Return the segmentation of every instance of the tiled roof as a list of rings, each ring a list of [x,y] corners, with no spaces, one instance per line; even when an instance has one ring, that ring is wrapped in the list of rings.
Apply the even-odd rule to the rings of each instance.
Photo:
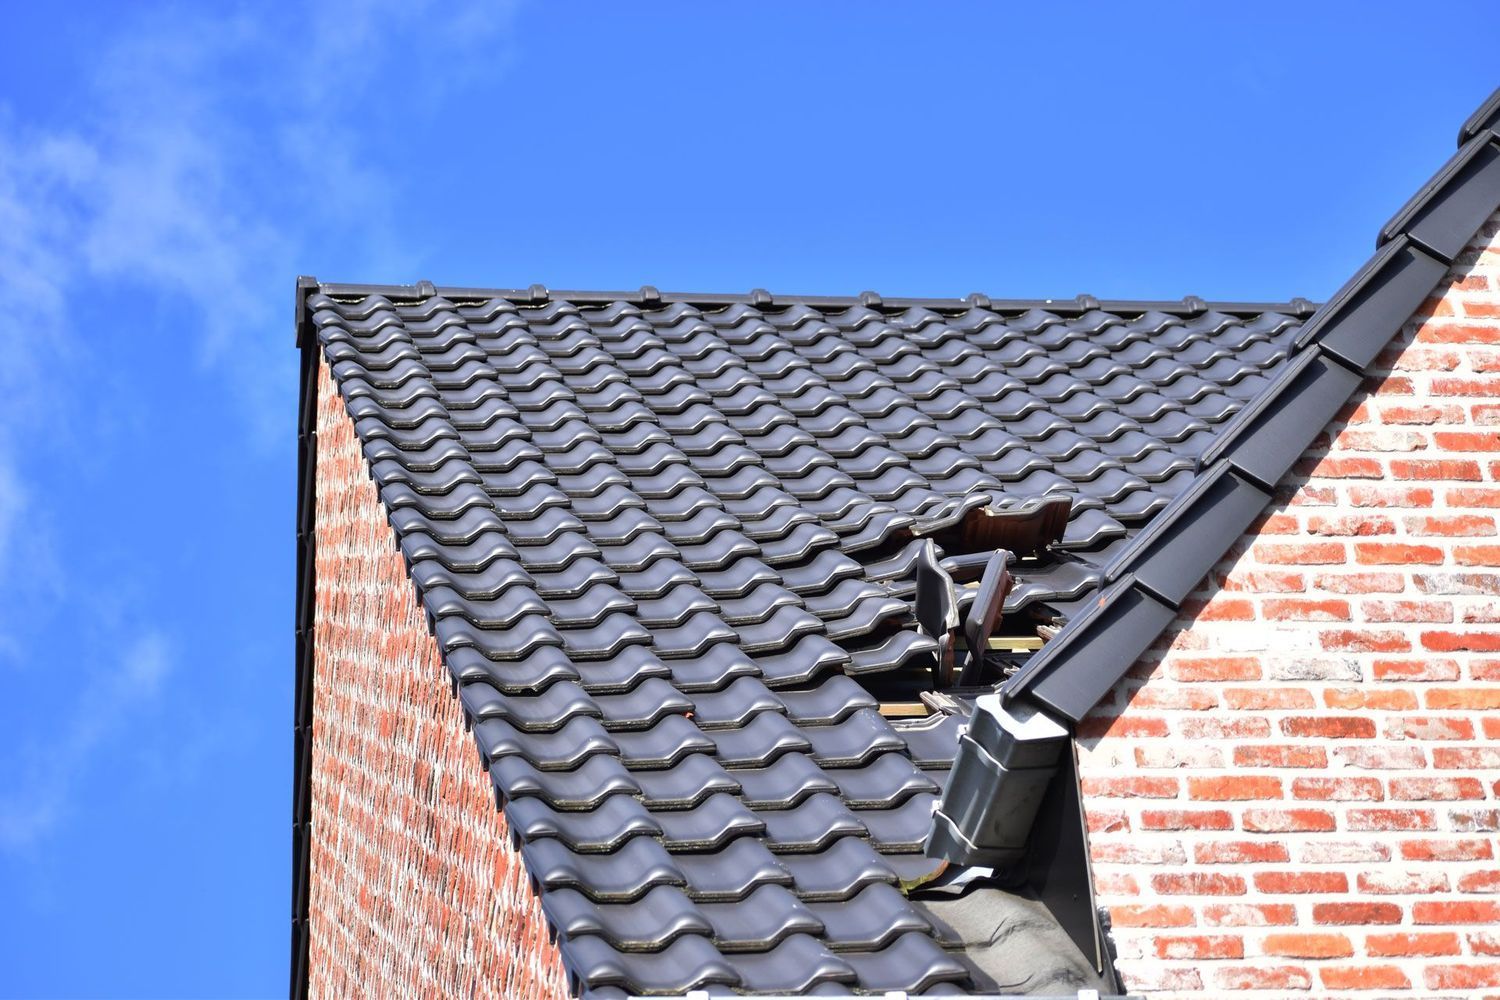
[[[752,296],[515,292],[305,284],[301,305],[346,402],[492,780],[578,985],[598,992],[676,992],[700,986],[764,992],[1070,990],[1093,982],[1044,911],[993,886],[965,893],[933,887],[939,866],[920,850],[955,752],[960,716],[885,717],[881,700],[915,700],[938,650],[913,616],[912,568],[930,538],[961,549],[961,527],[982,507],[1028,519],[1038,497],[1068,496],[1072,512],[1057,544],[1014,564],[1007,621],[1055,628],[1099,585],[1103,566],[1194,479],[1198,460],[1230,417],[1268,386],[1311,306],[953,300],[792,299]],[[990,919],[1032,928],[1007,947]],[[987,684],[1020,661],[994,658]]]

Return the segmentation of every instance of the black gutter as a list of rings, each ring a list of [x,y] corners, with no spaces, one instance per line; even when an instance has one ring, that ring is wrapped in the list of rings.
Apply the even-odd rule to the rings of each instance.
[[[306,998],[309,984],[308,952],[309,930],[310,801],[315,581],[315,512],[317,383],[318,361],[317,342],[306,305],[307,296],[319,286],[311,277],[298,277],[295,302],[296,344],[300,352],[297,478],[295,618],[294,759],[292,845],[292,903],[289,996],[294,1000]]]
[[[1065,720],[1079,721],[1105,695],[1176,618],[1185,599],[1270,502],[1279,481],[1346,403],[1356,396],[1370,366],[1442,280],[1474,234],[1500,206],[1500,93],[1498,89],[1463,126],[1460,149],[1381,230],[1375,255],[1301,328],[1288,362],[1262,394],[1238,413],[1200,459],[1198,478],[1123,549],[1105,573],[1106,585],[1095,602],[1000,687],[1003,699],[1029,698]]]

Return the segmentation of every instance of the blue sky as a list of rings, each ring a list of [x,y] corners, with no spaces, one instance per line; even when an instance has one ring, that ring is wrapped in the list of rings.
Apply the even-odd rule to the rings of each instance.
[[[0,996],[258,997],[284,995],[288,946],[295,382],[290,303],[299,272],[334,280],[686,290],[1025,296],[1325,298],[1371,253],[1375,231],[1450,153],[1459,123],[1488,93],[1500,23],[1491,5],[1451,3],[1449,27],[1404,4],[1106,7],[1048,5],[1045,15],[998,5],[514,5],[332,2],[289,5],[7,4],[0,44],[0,608]]]

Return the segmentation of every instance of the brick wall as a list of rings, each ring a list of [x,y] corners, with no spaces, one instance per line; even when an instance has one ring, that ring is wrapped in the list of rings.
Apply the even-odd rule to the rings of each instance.
[[[324,365],[320,372],[316,479],[317,575],[313,712],[309,956],[311,996],[421,996],[526,998],[566,996],[565,977],[518,854],[509,847],[507,831],[418,607],[346,413]]]
[[[1183,616],[1082,726],[1081,763],[1098,890],[1111,913],[1121,972],[1135,992],[1186,994],[1249,990],[1340,995],[1372,990],[1421,996],[1500,992],[1500,547],[1500,219],[1498,215],[1475,240],[1444,286],[1380,361],[1366,400],[1342,413],[1299,465],[1262,521],[1235,544]]]

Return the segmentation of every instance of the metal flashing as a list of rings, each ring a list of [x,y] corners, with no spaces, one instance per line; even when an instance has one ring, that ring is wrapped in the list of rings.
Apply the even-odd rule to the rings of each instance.
[[[1363,373],[1424,302],[1468,240],[1500,206],[1500,167],[1489,131],[1500,118],[1500,93],[1498,89],[1466,123],[1459,138],[1464,146],[1382,231],[1377,252],[1307,323],[1294,342],[1293,357],[1259,396],[1242,409],[1219,439],[1201,453],[1200,475],[1222,477],[1224,462],[1268,495],[1331,419],[1359,393]],[[1226,532],[1205,549],[1214,559],[1166,557],[1169,549],[1150,534],[1127,546],[1109,572],[1116,581],[1098,596],[1094,609],[1070,620],[1058,635],[1001,687],[1007,699],[1030,697],[1076,721],[1101,699],[1173,619],[1173,601],[1201,577],[1198,567],[1218,561],[1239,536],[1231,530],[1244,516],[1255,495],[1229,488],[1221,478],[1217,487],[1205,482],[1179,501],[1156,531],[1164,535],[1175,525],[1211,524]]]
[[[1500,202],[1500,136],[1488,130],[1471,138],[1461,149],[1396,215],[1381,231],[1380,242],[1386,242],[1403,233],[1451,265],[1474,232],[1468,226],[1475,215]]]

